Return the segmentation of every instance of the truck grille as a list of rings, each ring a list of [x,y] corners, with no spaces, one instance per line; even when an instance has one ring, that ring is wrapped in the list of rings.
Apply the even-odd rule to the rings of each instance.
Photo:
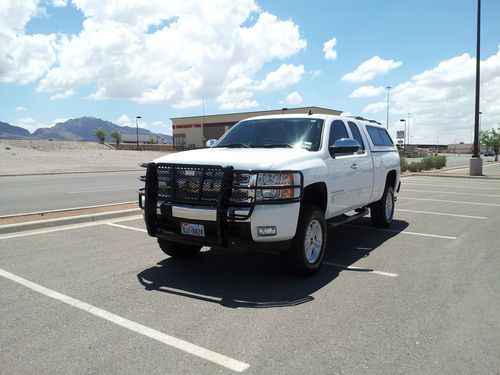
[[[158,198],[176,202],[181,202],[197,204],[209,204],[216,205],[222,195],[222,191],[224,178],[224,169],[220,167],[204,166],[193,166],[169,164],[157,164],[158,184]]]

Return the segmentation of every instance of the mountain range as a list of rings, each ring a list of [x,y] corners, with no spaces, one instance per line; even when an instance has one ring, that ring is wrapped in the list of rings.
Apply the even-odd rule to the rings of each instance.
[[[80,117],[82,118],[70,119],[64,122],[56,123],[53,127],[40,128],[31,133],[27,130],[21,127],[16,126],[0,121],[0,138],[29,139],[45,139],[75,141],[97,141],[97,139],[92,133],[99,128],[103,128],[107,134],[106,141],[113,141],[109,134],[114,130],[118,130],[122,135],[127,134],[136,134],[136,127],[120,126],[111,122],[92,117]],[[155,134],[146,129],[138,128],[139,135],[152,135]],[[158,134],[168,143],[172,143],[172,135]]]

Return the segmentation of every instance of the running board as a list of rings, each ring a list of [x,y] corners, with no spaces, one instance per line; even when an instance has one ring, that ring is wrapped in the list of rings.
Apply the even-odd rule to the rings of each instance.
[[[368,208],[367,208],[360,210],[356,210],[356,213],[352,215],[347,215],[343,214],[335,217],[326,221],[327,226],[328,228],[332,228],[352,221],[360,218],[367,215],[369,212]]]

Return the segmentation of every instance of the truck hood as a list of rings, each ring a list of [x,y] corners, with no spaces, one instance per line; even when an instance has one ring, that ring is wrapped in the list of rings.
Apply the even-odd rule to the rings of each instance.
[[[314,152],[310,152],[304,149],[276,148],[211,148],[207,149],[203,149],[180,152],[167,155],[154,160],[155,163],[197,164],[202,165],[233,166],[235,169],[250,170],[269,170],[275,165],[284,163],[286,165],[302,160],[307,160],[313,157]]]

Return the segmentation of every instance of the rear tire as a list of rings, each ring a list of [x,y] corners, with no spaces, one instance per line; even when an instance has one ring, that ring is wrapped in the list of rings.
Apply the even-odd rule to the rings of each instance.
[[[323,213],[317,206],[304,203],[301,207],[299,215],[299,219],[295,236],[292,241],[290,250],[281,253],[284,264],[288,271],[299,276],[309,276],[317,272],[321,265],[325,252],[327,237],[327,229]]]
[[[191,245],[187,245],[180,243],[158,238],[158,243],[161,250],[166,254],[172,257],[179,258],[188,258],[196,256],[201,250],[201,246]]]
[[[388,227],[391,223],[393,218],[394,212],[394,189],[391,185],[387,184],[384,191],[382,198],[378,201],[372,204],[370,209],[371,213],[371,218],[373,225],[377,227],[382,228]]]

